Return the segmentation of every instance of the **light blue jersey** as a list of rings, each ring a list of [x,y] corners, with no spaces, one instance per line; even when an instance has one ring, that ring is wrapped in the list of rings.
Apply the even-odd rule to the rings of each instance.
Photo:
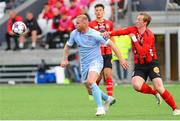
[[[76,41],[76,45],[77,44],[80,57],[81,72],[83,81],[85,81],[87,79],[87,75],[90,70],[95,71],[98,73],[100,73],[103,67],[103,59],[101,55],[100,46],[100,44],[102,44],[106,45],[109,42],[103,38],[100,34],[101,33],[91,28],[89,28],[88,32],[84,33],[81,33],[77,31],[77,29],[71,32],[70,38],[67,42],[68,47],[69,46],[72,46]]]

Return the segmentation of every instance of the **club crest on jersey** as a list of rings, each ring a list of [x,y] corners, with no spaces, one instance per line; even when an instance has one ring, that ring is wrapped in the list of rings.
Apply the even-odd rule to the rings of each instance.
[[[93,40],[93,36],[87,36],[88,38],[88,40]]]
[[[153,70],[155,73],[159,73],[160,71],[161,70],[157,67],[154,67]]]

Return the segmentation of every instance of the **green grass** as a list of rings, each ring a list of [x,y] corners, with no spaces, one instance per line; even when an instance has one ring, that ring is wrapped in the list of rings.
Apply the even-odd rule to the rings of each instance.
[[[130,85],[124,85],[116,86],[114,91],[114,95],[117,100],[117,103],[111,107],[105,116],[97,117],[95,115],[96,110],[94,101],[89,101],[85,88],[82,84],[73,84],[71,85],[0,85],[0,120],[10,120],[14,119],[19,120],[70,120],[82,120],[86,119],[91,120],[118,120],[122,119],[127,120],[125,119],[147,120],[145,119],[151,120],[155,119],[157,120],[161,119],[162,120],[168,120],[172,119],[176,120],[180,120],[180,116],[172,116],[172,112],[168,105],[164,102],[159,106],[157,106],[156,102],[154,97],[150,95],[146,95],[135,92]],[[180,85],[166,85],[166,87],[173,95],[177,103],[180,105],[180,95],[179,97],[180,89]]]

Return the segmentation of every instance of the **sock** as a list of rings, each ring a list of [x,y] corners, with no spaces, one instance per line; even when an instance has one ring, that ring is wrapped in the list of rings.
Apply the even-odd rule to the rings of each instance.
[[[24,44],[23,43],[19,43],[19,48],[23,48],[24,46]]]
[[[98,107],[102,107],[102,100],[101,91],[97,85],[96,83],[93,83],[91,87],[92,87],[92,93],[97,106]]]
[[[147,94],[153,94],[153,95],[157,94],[157,91],[152,89],[150,86],[145,83],[144,82],[140,90],[136,90],[139,92]]]
[[[172,109],[173,110],[175,110],[177,107],[175,102],[171,94],[166,90],[161,94],[161,96]]]
[[[112,96],[113,94],[113,82],[111,78],[106,78],[106,88],[108,96]]]
[[[101,95],[103,100],[106,101],[108,100],[108,95],[103,92],[104,91],[101,91]]]
[[[36,42],[32,42],[32,47],[36,47]]]

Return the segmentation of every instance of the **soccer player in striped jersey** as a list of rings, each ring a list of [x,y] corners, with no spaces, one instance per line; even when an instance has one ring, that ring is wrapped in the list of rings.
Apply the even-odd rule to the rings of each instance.
[[[151,20],[151,16],[146,13],[140,13],[137,17],[135,26],[131,26],[127,28],[109,32],[105,32],[101,35],[105,37],[112,36],[126,35],[130,35],[132,39],[132,50],[134,54],[134,60],[135,66],[132,78],[132,82],[133,88],[137,91],[141,93],[154,95],[156,98],[159,105],[161,102],[161,96],[167,104],[171,107],[173,112],[171,113],[174,115],[180,115],[180,110],[177,106],[172,96],[167,89],[164,88],[163,82],[161,78],[158,60],[155,47],[155,41],[153,32],[147,27],[150,24]],[[155,89],[153,89],[148,85],[145,83],[148,77],[150,78],[152,82]]]
[[[112,61],[111,63],[112,57],[112,51],[111,47],[103,45],[102,43],[101,46],[101,53],[103,57],[104,61],[104,66],[99,78],[98,77],[97,84],[99,84],[102,78],[102,76],[104,76],[106,87],[107,94],[110,96],[113,96],[113,88],[112,71]],[[96,4],[94,8],[95,10],[96,19],[90,22],[89,25],[92,28],[96,30],[101,32],[108,31],[112,31],[113,29],[113,25],[112,21],[105,19],[104,18],[104,5],[100,3],[98,4]]]

